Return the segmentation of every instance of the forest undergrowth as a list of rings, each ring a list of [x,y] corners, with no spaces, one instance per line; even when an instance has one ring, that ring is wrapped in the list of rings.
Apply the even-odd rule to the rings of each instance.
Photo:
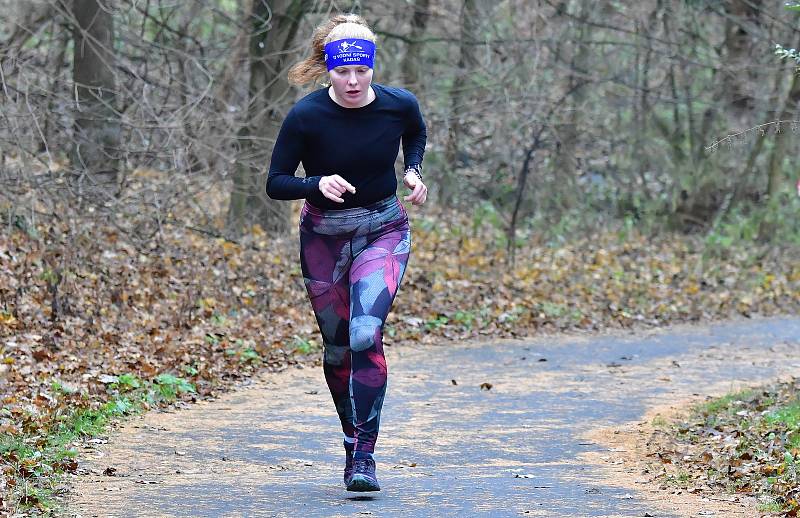
[[[118,225],[63,215],[33,224],[21,218],[4,219],[0,239],[0,511],[13,513],[17,508],[44,515],[52,511],[54,497],[65,490],[58,474],[79,472],[81,443],[101,433],[113,419],[152,408],[211,398],[260,372],[281,370],[296,362],[318,362],[321,344],[300,274],[296,236],[271,236],[256,227],[235,242],[194,229],[186,222],[164,222],[150,240],[135,240]],[[533,234],[519,239],[511,265],[504,233],[487,218],[426,208],[411,209],[413,250],[406,276],[385,329],[385,343],[392,347],[414,341],[440,346],[461,341],[518,338],[560,331],[589,332],[748,316],[796,313],[800,308],[800,265],[797,247],[741,242],[711,243],[707,237],[678,234],[645,235],[629,222],[600,232],[548,241]]]

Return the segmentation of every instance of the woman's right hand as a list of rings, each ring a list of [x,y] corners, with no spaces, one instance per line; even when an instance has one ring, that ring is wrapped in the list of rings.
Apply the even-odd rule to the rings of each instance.
[[[327,198],[338,203],[343,203],[344,201],[341,196],[346,190],[354,194],[356,191],[354,186],[353,186],[338,174],[333,174],[335,175],[324,176],[320,179],[318,187],[321,193]]]

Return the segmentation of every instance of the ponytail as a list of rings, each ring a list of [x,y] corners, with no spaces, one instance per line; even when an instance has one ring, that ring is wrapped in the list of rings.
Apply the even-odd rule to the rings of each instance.
[[[341,14],[333,17],[316,28],[312,37],[310,54],[303,60],[292,66],[288,74],[289,82],[296,85],[302,85],[310,82],[314,82],[327,75],[328,70],[325,61],[325,45],[331,41],[346,38],[358,38],[365,39],[375,42],[376,37],[362,17],[354,14]]]

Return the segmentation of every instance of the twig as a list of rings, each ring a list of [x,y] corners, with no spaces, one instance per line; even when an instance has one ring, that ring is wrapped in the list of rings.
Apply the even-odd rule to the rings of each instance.
[[[800,120],[776,120],[749,128],[743,131],[729,135],[705,147],[705,151],[715,151],[720,144],[750,132],[759,130],[763,132],[766,127],[773,125],[779,125],[783,123],[800,124]]]

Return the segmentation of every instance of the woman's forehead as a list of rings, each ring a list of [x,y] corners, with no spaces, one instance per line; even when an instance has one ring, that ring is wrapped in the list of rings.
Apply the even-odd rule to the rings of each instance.
[[[354,64],[352,65],[340,65],[335,67],[336,70],[354,70],[366,68],[370,68],[366,65],[362,64]]]

